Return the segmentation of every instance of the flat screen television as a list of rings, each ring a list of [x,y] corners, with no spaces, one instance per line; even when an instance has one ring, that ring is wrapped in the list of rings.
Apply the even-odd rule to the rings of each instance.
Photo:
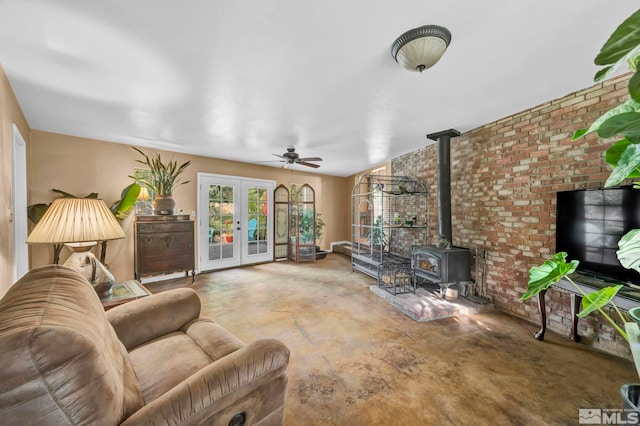
[[[640,189],[635,189],[631,186],[599,189],[565,191],[557,193],[556,252],[567,252],[569,260],[579,260],[578,271],[607,279],[636,284],[640,284],[640,273],[624,268],[619,262],[616,255],[619,239],[630,230],[640,228]]]

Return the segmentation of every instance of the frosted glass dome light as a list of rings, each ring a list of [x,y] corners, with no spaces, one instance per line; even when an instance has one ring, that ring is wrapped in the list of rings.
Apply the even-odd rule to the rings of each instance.
[[[404,33],[395,40],[392,46],[391,51],[392,57],[407,70],[421,72],[433,66],[443,55],[451,41],[451,33],[446,28],[435,25],[427,25],[412,29]]]

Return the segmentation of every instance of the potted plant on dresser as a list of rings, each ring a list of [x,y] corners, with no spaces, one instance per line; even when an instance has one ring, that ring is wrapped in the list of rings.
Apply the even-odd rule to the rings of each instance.
[[[175,201],[172,195],[176,186],[183,185],[191,181],[181,181],[180,176],[183,171],[191,164],[191,161],[187,161],[178,166],[177,161],[173,160],[163,163],[160,154],[156,153],[150,157],[136,147],[131,147],[143,157],[143,160],[135,160],[149,169],[150,173],[148,178],[140,179],[139,182],[147,186],[149,190],[156,194],[153,203],[154,214],[159,215],[174,215]]]

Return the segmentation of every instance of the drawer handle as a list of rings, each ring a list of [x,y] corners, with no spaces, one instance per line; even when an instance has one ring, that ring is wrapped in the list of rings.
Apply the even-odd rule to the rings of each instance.
[[[161,239],[164,243],[166,247],[166,248],[170,248],[171,243],[171,239],[172,239],[170,235],[167,235],[161,238]]]

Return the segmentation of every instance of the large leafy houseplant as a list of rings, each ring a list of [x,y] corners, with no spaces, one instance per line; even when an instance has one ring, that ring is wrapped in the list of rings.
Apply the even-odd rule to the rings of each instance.
[[[298,224],[300,232],[301,240],[308,244],[313,241],[318,242],[320,241],[323,235],[323,229],[325,224],[321,217],[321,214],[309,209],[301,211]],[[315,223],[314,220],[314,215],[315,217]]]
[[[387,247],[389,242],[386,235],[384,229],[382,216],[377,216],[371,230],[370,237],[370,244],[378,248],[382,251],[385,251],[386,247]]]
[[[150,157],[138,148],[131,147],[143,157],[143,160],[135,160],[146,167],[150,170],[149,177],[138,181],[145,185],[157,195],[164,196],[172,196],[175,187],[189,183],[191,181],[182,181],[179,177],[182,173],[191,163],[191,161],[187,161],[178,166],[177,161],[171,160],[167,162],[163,162],[161,156],[157,152]]]
[[[594,81],[599,82],[609,77],[621,66],[626,64],[633,74],[628,81],[628,100],[605,113],[588,128],[578,130],[574,133],[572,141],[591,133],[597,133],[600,138],[606,139],[614,137],[621,138],[606,150],[605,161],[612,167],[612,171],[605,184],[608,187],[618,185],[626,179],[634,180],[640,178],[640,9],[623,22],[608,39],[595,59],[595,64],[604,67],[595,74]],[[583,294],[582,310],[576,315],[581,318],[595,311],[599,311],[628,342],[629,338],[625,329],[602,309],[610,303],[615,310],[619,319],[623,323],[628,322],[628,318],[613,304],[612,300],[623,285],[609,286],[587,295],[570,277],[578,265],[577,261],[566,262],[567,253],[558,253],[551,259],[530,269],[527,291],[521,296],[520,300],[526,300],[536,295],[561,279],[565,279],[575,286]],[[624,267],[640,272],[640,229],[634,229],[623,236],[619,242],[618,259]],[[636,180],[634,188],[640,187]]]
[[[321,213],[316,213],[315,227],[315,231],[316,245],[320,245],[319,244],[323,236],[323,231],[325,224],[323,220],[320,216],[321,216]]]
[[[623,285],[609,286],[588,294],[583,291],[581,287],[574,282],[570,275],[575,271],[578,265],[578,260],[573,260],[567,263],[567,253],[561,252],[555,254],[552,259],[547,260],[542,264],[531,268],[529,272],[528,290],[521,296],[520,300],[526,300],[536,295],[561,279],[564,279],[571,283],[583,297],[582,302],[582,310],[577,314],[578,318],[582,318],[595,311],[600,312],[603,316],[621,335],[624,339],[628,341],[628,337],[626,331],[602,308],[609,303],[612,303],[618,317],[623,323],[628,321],[627,316],[620,311],[611,301]]]

